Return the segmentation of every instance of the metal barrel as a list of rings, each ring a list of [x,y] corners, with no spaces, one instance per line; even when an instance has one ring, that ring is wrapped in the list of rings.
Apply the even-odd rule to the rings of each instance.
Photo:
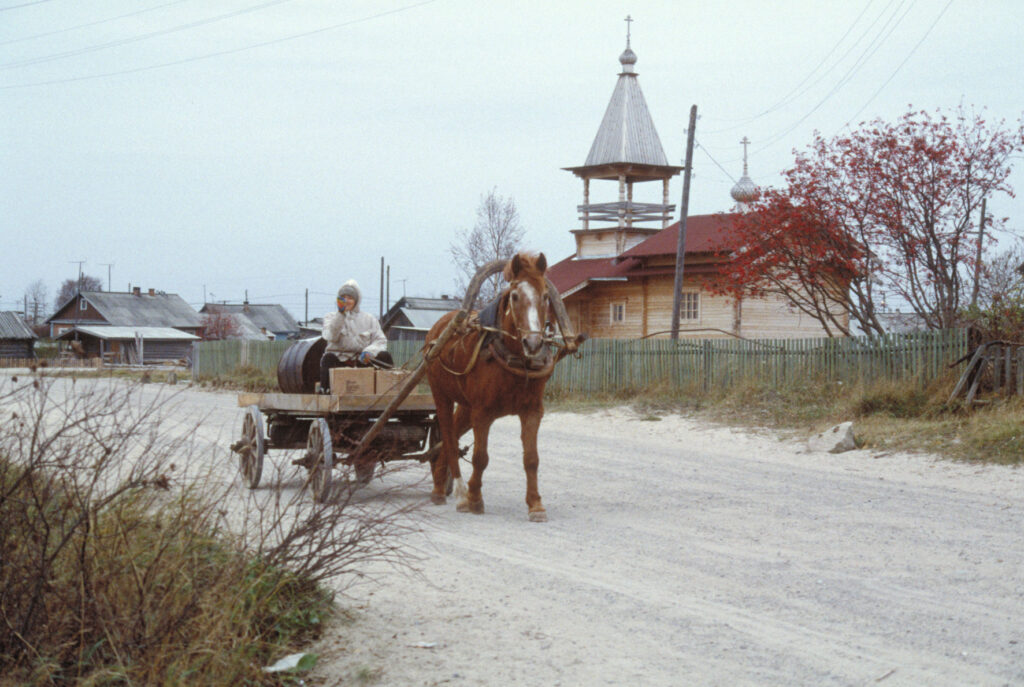
[[[309,394],[314,393],[316,384],[319,380],[320,360],[326,347],[326,340],[318,337],[297,341],[288,348],[279,363],[277,372],[279,389],[285,393],[302,393]]]

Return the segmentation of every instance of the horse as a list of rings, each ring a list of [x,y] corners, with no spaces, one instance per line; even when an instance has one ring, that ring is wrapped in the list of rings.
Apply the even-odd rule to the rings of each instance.
[[[557,359],[548,346],[544,334],[548,319],[549,302],[545,272],[548,265],[544,254],[518,253],[508,262],[503,273],[509,284],[490,307],[474,314],[435,351],[431,349],[457,312],[447,313],[429,331],[426,338],[426,372],[435,404],[441,442],[441,454],[434,464],[431,500],[436,504],[445,504],[449,474],[454,479],[457,511],[482,514],[485,507],[481,491],[483,474],[489,462],[487,447],[490,427],[498,417],[519,415],[526,482],[526,502],[530,522],[545,522],[547,517],[537,486],[538,453],[537,436],[543,413],[543,392]],[[469,430],[473,431],[472,475],[466,485],[462,479],[459,463],[458,438]]]

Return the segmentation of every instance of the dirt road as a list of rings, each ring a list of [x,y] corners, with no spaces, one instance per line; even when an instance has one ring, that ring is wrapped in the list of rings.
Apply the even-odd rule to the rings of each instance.
[[[484,482],[485,516],[458,514],[453,504],[426,507],[425,533],[416,540],[423,577],[387,573],[382,584],[358,587],[348,603],[356,612],[356,622],[338,628],[317,647],[322,657],[315,677],[324,684],[437,685],[999,685],[1024,683],[1024,473],[1016,469],[947,463],[922,456],[806,453],[800,443],[670,416],[654,421],[620,408],[589,414],[549,413],[540,430],[540,485],[550,522],[527,522],[517,421],[502,420],[492,430],[491,463]],[[226,451],[242,420],[232,394],[186,391],[183,405],[207,420],[201,437],[225,446],[225,471],[234,467]],[[427,499],[425,468],[388,478],[408,481],[407,497]],[[270,454],[271,460],[285,462],[289,454]],[[375,479],[368,494],[385,487]]]

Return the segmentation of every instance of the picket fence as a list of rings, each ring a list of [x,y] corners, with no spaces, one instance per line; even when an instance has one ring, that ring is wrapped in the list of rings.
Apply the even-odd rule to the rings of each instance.
[[[966,330],[948,330],[885,335],[877,338],[857,337],[826,339],[692,340],[644,339],[639,340],[589,339],[576,355],[561,360],[546,388],[553,393],[578,394],[627,391],[659,386],[667,388],[712,390],[747,381],[779,387],[807,379],[841,381],[845,383],[887,380],[916,382],[922,385],[944,373],[948,365],[968,353],[968,343]],[[274,375],[278,363],[291,341],[218,341],[193,344],[193,378],[226,374],[239,365],[251,365]],[[412,369],[422,360],[422,343],[405,341],[388,344],[397,365]]]

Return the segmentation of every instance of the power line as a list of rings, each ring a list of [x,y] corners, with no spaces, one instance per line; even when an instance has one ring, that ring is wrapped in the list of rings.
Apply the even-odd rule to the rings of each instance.
[[[848,120],[844,126],[849,126],[851,122],[857,118],[860,114],[879,94],[891,81],[913,55],[930,34],[944,14],[952,4],[954,0],[949,0],[921,38],[910,51],[904,59],[874,93],[854,115]]]
[[[143,67],[101,73],[92,75],[1,86],[0,90],[6,90],[59,84],[90,80],[112,76],[131,74],[184,64],[233,54],[303,38],[399,13],[435,2],[437,0],[423,0],[418,2],[398,8],[308,31],[279,38],[221,51]]]
[[[139,15],[185,2],[188,2],[192,0],[177,0],[163,4],[131,12],[108,18],[64,28],[24,37],[11,39],[4,41],[0,41],[0,46],[32,40],[68,32],[130,17]]]
[[[0,68],[5,69],[34,65],[102,50],[145,40],[152,38],[195,28],[261,10],[276,5],[292,1],[290,0],[269,0],[268,2],[227,13],[139,35],[73,50],[4,64],[0,64]]]
[[[35,1],[4,7],[0,7],[0,12],[5,11],[17,9],[45,3],[52,0],[33,0]]]

